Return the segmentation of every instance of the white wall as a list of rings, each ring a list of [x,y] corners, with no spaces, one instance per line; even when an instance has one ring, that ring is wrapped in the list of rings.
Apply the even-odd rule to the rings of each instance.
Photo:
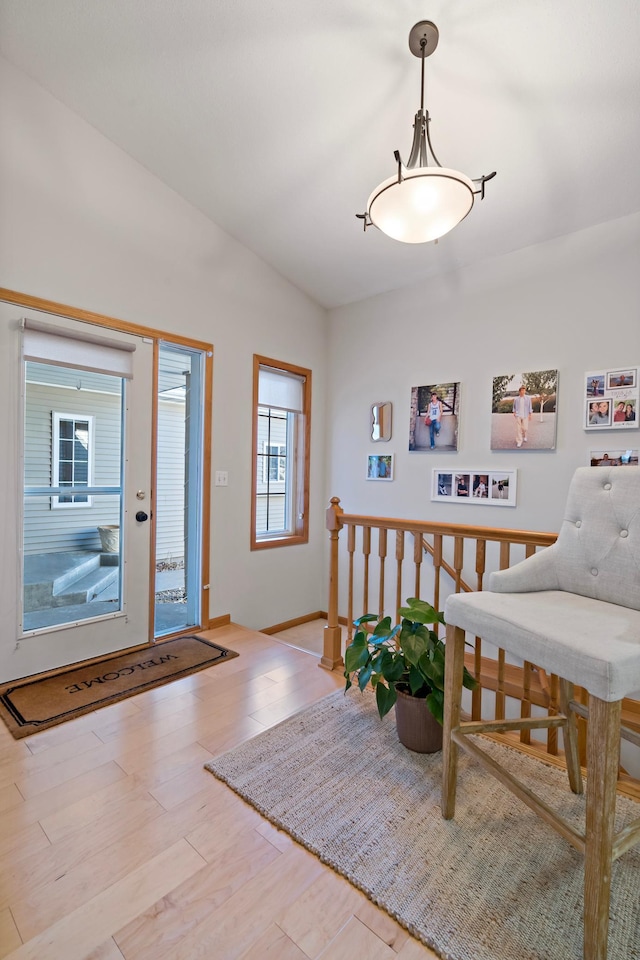
[[[636,214],[520,251],[408,288],[330,311],[328,417],[332,427],[327,496],[339,496],[346,512],[550,531],[559,529],[568,484],[575,467],[589,464],[588,450],[640,446],[640,430],[587,432],[583,429],[584,373],[596,369],[640,365],[640,215]],[[492,378],[499,375],[541,369],[559,369],[557,445],[555,451],[490,451]],[[408,452],[410,387],[434,382],[461,381],[461,403],[458,453]],[[518,502],[515,508],[430,502],[431,468],[518,468]],[[369,433],[370,404],[388,400],[393,402],[393,436],[388,443],[371,443]],[[395,476],[391,484],[366,481],[367,453],[395,453]]]
[[[326,312],[24,75],[0,59],[0,286],[215,344],[212,469],[228,470],[229,487],[213,487],[211,541],[211,616],[230,613],[233,619],[253,628],[269,625],[327,605],[323,593],[324,489],[316,468],[312,470],[310,544],[251,553],[249,549],[250,528],[252,356],[255,352],[313,370],[312,464],[324,463],[325,422]],[[13,398],[2,396],[4,410],[15,410]]]

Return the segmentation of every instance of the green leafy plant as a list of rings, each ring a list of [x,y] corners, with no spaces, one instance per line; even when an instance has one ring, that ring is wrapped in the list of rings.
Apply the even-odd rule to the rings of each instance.
[[[391,627],[391,617],[380,618],[372,614],[367,614],[354,621],[357,631],[345,652],[345,692],[356,682],[361,691],[371,684],[375,692],[378,711],[382,719],[395,704],[398,690],[425,700],[431,713],[442,725],[444,698],[444,643],[428,625],[438,623],[445,625],[443,614],[428,603],[417,598],[408,598],[406,607],[400,608],[401,623]],[[477,683],[465,667],[463,685],[472,690]],[[372,633],[366,625],[376,622]]]

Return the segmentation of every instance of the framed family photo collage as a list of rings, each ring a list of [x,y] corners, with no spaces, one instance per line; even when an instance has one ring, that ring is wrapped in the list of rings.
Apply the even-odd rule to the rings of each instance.
[[[640,394],[637,367],[622,369],[593,371],[585,374],[584,393],[584,428],[589,431],[607,429],[626,430],[638,427],[638,402]]]
[[[517,470],[474,470],[470,469],[444,470],[435,468],[432,473],[432,482],[431,499],[479,505],[516,506]]]

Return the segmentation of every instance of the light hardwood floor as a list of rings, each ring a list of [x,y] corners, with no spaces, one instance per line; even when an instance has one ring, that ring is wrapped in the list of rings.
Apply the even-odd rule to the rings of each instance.
[[[24,960],[311,960],[430,960],[436,957],[349,884],[264,819],[203,768],[204,761],[263,730],[342,685],[342,677],[317,668],[317,658],[261,634],[233,625],[203,634],[239,652],[240,657],[18,742],[0,725],[0,956]]]
[[[296,648],[308,651],[319,658],[323,655],[324,635],[324,629],[327,624],[327,619],[315,619],[278,632],[272,635]]]

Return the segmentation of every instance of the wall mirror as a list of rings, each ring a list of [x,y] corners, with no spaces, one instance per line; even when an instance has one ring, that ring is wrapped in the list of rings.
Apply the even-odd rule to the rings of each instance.
[[[391,439],[392,431],[392,403],[389,401],[371,404],[371,437],[372,441],[387,441]]]

